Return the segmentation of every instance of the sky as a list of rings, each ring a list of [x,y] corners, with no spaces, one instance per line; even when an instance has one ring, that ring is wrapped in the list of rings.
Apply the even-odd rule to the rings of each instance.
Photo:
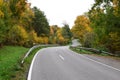
[[[31,3],[31,7],[35,6],[37,7],[42,11],[43,11],[47,18],[50,25],[59,25],[57,26],[61,27],[63,26],[63,22],[64,23],[70,24],[69,25],[71,28],[74,24],[74,22],[77,16],[82,15],[86,12],[91,8],[93,3],[94,3],[94,0],[29,0],[27,1]]]

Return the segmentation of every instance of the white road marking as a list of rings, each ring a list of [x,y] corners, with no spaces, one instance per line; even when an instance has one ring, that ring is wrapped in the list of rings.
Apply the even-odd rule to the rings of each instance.
[[[64,59],[64,57],[60,55],[59,56],[63,61]]]
[[[98,61],[96,61],[83,55],[78,54],[81,56],[89,60],[102,65],[115,70],[120,72],[120,69],[115,68],[106,64],[102,63]]]
[[[30,66],[30,68],[28,74],[27,80],[31,80],[32,70],[34,63],[35,60],[38,54],[41,50],[39,50],[35,55]]]

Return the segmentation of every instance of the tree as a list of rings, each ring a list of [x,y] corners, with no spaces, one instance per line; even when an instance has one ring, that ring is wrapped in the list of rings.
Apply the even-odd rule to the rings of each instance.
[[[27,3],[26,4],[26,0],[10,0],[9,3],[11,4],[9,4],[11,12],[12,12],[12,18],[18,19],[19,20],[22,14],[25,10],[25,7]]]
[[[81,15],[77,17],[74,23],[74,25],[71,30],[73,34],[74,37],[80,39],[82,42],[83,40],[84,33],[85,35],[87,32],[91,32],[90,23],[89,18],[85,17],[87,16]]]
[[[46,18],[46,17],[43,12],[36,7],[34,7],[33,9],[34,15],[34,17],[32,21],[33,21],[32,24],[33,22],[32,26],[33,24],[33,29],[36,31],[38,36],[44,36],[42,35],[48,36],[50,31],[49,23],[48,22]]]
[[[101,46],[105,46],[103,47],[114,53],[117,51],[120,51],[120,47],[118,50],[118,46],[120,46],[119,40],[120,36],[119,37],[120,33],[120,22],[119,24],[120,18],[120,1],[118,0],[95,0],[95,4],[92,7],[88,14],[89,18],[91,22],[91,26],[93,29],[95,34],[97,35],[95,40],[98,40],[94,42],[98,43],[96,45],[100,47]]]
[[[49,43],[57,44],[55,43],[57,43],[57,32],[60,28],[56,25],[52,25],[51,27],[50,25],[50,32]]]
[[[50,33],[49,42],[52,43],[57,44],[55,43],[62,45],[68,44],[70,41],[72,36],[70,31],[69,26],[68,24],[64,24],[64,27],[61,28],[56,25],[52,25],[50,28]]]
[[[28,40],[28,35],[26,31],[23,27],[18,25],[14,25],[11,30],[10,30],[8,34],[9,36],[8,35],[8,40],[7,40],[9,44],[10,41],[10,45],[12,42],[12,44],[17,45],[24,45]]]
[[[64,24],[64,26],[62,28],[62,33],[63,37],[67,39],[71,39],[72,37],[72,33],[71,32],[68,24]]]
[[[23,26],[24,26],[27,32],[33,31],[32,20],[34,17],[34,13],[32,9],[30,7],[30,3],[27,3],[25,6],[25,10],[21,15],[20,22],[19,23]]]
[[[63,45],[65,44],[65,39],[62,35],[62,28],[59,28],[57,31],[57,36],[56,34],[57,42],[58,44]]]
[[[0,0],[0,46],[3,45],[6,39],[6,35],[8,31],[9,30],[11,25],[10,24],[10,16],[12,15],[10,15],[8,3],[3,0]]]

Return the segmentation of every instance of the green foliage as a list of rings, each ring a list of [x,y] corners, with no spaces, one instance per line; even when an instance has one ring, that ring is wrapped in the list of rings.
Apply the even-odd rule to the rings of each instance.
[[[15,45],[19,45],[29,47],[33,45],[35,43],[46,43],[47,45],[48,41],[48,37],[45,36],[49,36],[49,25],[47,21],[46,17],[43,12],[36,8],[36,7],[32,9],[30,6],[30,4],[25,0],[0,0],[0,48],[2,44],[3,45],[8,44]]]
[[[5,24],[1,18],[0,21],[0,45],[3,41],[4,43],[5,37],[5,33],[6,31],[5,26],[6,28]]]
[[[90,24],[93,29],[94,33],[98,36],[95,37],[94,46],[95,47],[99,45],[99,47],[103,46],[111,52],[115,53],[116,51],[120,51],[120,42],[119,44],[120,40],[119,41],[120,37],[120,22],[119,24],[120,18],[120,1],[118,0],[95,0],[95,3],[91,9],[88,14],[88,16],[91,22],[91,24]]]
[[[2,43],[3,44],[4,43],[6,39],[6,35],[9,28],[10,28],[10,23],[9,22],[10,18],[9,20],[10,16],[10,12],[9,14],[8,9],[9,11],[7,3],[2,0],[0,2],[0,47]],[[8,25],[9,25],[9,26],[8,27]]]
[[[24,45],[28,38],[28,35],[26,31],[23,27],[18,25],[14,25],[9,32],[9,37],[8,35],[9,39],[9,42],[11,39],[11,43],[15,45]]]
[[[56,44],[57,42],[57,32],[60,28],[56,25],[52,25],[51,27],[50,25],[50,32],[49,43]]]
[[[116,32],[110,32],[109,34],[109,38],[107,44],[106,42],[106,46],[110,49],[111,49],[112,52],[115,53],[115,51],[120,51],[120,33]]]
[[[50,32],[49,43],[56,44],[65,45],[70,43],[72,35],[70,29],[69,30],[69,25],[68,24],[64,24],[64,27],[61,28],[56,25],[54,25],[50,27]]]
[[[41,49],[41,48],[45,48],[43,47],[39,47],[37,48],[36,48],[33,50],[32,51],[29,56],[29,57],[26,58],[24,63],[22,64],[21,68],[22,69],[16,72],[18,73],[14,74],[16,76],[10,80],[26,80],[27,76],[26,75],[26,70],[28,72],[31,62],[33,58],[37,51]]]
[[[86,33],[83,38],[84,38],[83,42],[83,46],[88,47],[88,48],[93,47],[95,39],[95,37],[96,37],[94,33],[90,32],[91,33]]]
[[[33,21],[33,29],[36,31],[38,36],[43,36],[44,35],[48,36],[50,31],[48,30],[50,30],[48,21],[47,21],[46,17],[43,12],[36,7],[33,8],[34,16],[34,17],[32,21]]]
[[[20,19],[20,18],[22,14],[25,10],[26,0],[11,0],[9,1],[10,5],[10,9],[12,13],[12,17],[14,18],[15,16],[15,19]]]
[[[71,32],[68,24],[64,24],[64,26],[62,28],[62,36],[66,39],[71,39],[72,37],[72,33]]]
[[[74,25],[71,30],[73,32],[73,36],[76,38],[79,38],[81,42],[84,45],[82,46],[89,47],[93,47],[98,48],[102,50],[106,50],[113,53],[117,53],[120,52],[120,21],[119,23],[120,19],[120,1],[118,0],[95,0],[95,2],[92,7],[90,11],[89,9],[89,12],[84,15],[80,16],[77,17],[75,21]]]

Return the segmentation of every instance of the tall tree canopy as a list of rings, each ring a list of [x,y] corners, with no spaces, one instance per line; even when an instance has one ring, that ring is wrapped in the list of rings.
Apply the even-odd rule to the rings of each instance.
[[[47,35],[48,37],[50,30],[49,23],[48,22],[46,18],[46,17],[43,12],[36,7],[34,7],[33,10],[34,14],[33,23],[33,29],[36,31],[38,36],[40,36]]]
[[[120,51],[120,0],[95,0],[95,4],[93,5],[91,9],[88,13],[89,18],[91,22],[91,26],[93,29],[96,35],[97,35],[95,40],[97,46],[98,45],[103,47],[107,47],[105,48],[114,53],[116,53],[118,51]]]
[[[62,33],[63,37],[67,39],[71,39],[72,37],[72,33],[71,32],[68,24],[64,23],[63,25],[64,25],[62,28]]]
[[[33,43],[48,43],[49,28],[49,24],[44,13],[37,8],[35,6],[33,9],[30,7],[30,3],[27,2],[27,0],[0,0],[0,48],[2,44],[7,44],[16,45],[27,46],[31,45],[32,47]],[[43,37],[40,37],[41,36]]]
[[[77,17],[74,23],[74,25],[71,30],[73,34],[74,37],[77,38],[81,39],[82,41],[84,34],[86,34],[86,33],[91,31],[90,24],[90,22],[88,18],[84,15],[81,15]]]

